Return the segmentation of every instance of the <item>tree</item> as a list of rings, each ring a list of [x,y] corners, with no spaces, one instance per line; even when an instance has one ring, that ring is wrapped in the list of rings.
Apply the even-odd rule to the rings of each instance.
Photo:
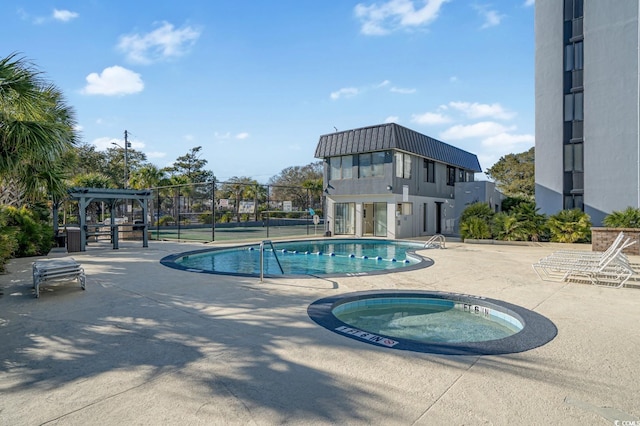
[[[535,173],[534,168],[535,152],[535,148],[531,147],[528,151],[516,154],[509,154],[503,157],[484,173],[496,182],[497,189],[508,196],[515,197],[525,197],[529,199],[534,199],[535,183]]]
[[[272,187],[272,194],[274,199],[283,201],[290,200],[300,209],[305,209],[309,202],[308,189],[303,187],[303,184],[308,181],[322,181],[323,162],[315,162],[304,166],[294,166],[286,168],[277,175],[270,178],[269,183]]]
[[[106,164],[106,169],[102,172],[111,178],[116,185],[116,187],[123,187],[124,179],[124,149],[117,146],[106,148],[105,154]],[[134,175],[139,168],[146,164],[146,153],[129,148],[127,151],[127,171],[128,181]],[[130,186],[130,182],[127,182],[127,186]]]
[[[4,203],[14,205],[43,198],[47,194],[51,194],[55,201],[65,194],[64,180],[67,175],[60,158],[77,144],[74,113],[73,109],[67,105],[61,91],[54,85],[44,80],[41,73],[34,65],[13,53],[0,61],[0,185]]]
[[[257,221],[258,209],[258,201],[266,197],[266,189],[255,180],[248,177],[236,177],[234,176],[222,184],[220,191],[224,198],[233,198],[235,201],[235,207],[236,221],[240,223],[240,213],[239,209],[241,200],[249,198],[253,199],[254,205],[254,217]]]
[[[198,146],[193,148],[186,154],[177,158],[173,165],[166,169],[173,175],[182,175],[188,178],[189,183],[201,183],[213,180],[214,177],[212,172],[204,169],[207,163],[207,159],[200,159],[202,147]]]

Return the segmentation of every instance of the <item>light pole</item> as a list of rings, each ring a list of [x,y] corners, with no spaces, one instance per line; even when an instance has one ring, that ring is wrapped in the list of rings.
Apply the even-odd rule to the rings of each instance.
[[[128,140],[128,133],[126,129],[124,132],[124,148],[117,143],[116,142],[112,142],[112,144],[124,149],[124,181],[123,185],[124,189],[128,189],[128,148],[130,148],[131,144]]]

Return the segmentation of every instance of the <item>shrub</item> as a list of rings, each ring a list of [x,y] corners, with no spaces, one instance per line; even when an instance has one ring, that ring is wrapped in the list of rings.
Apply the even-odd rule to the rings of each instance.
[[[504,212],[500,212],[494,215],[491,228],[494,238],[498,240],[511,241],[520,240],[518,230],[519,232],[519,226],[518,221],[515,215],[509,214]]]
[[[603,221],[604,225],[608,227],[619,228],[640,228],[640,209],[632,207],[628,207],[622,211],[615,211],[605,217]]]
[[[468,217],[465,221],[460,223],[460,234],[463,239],[486,239],[491,238],[491,233],[489,223],[483,219],[479,217]]]
[[[175,222],[175,219],[171,216],[162,216],[158,221],[158,225],[161,226],[169,225],[170,222]]]
[[[205,212],[207,213],[202,213],[198,215],[198,219],[200,223],[205,224],[212,224],[213,222],[213,216],[211,212]]]
[[[478,217],[486,221],[486,222],[490,222],[493,217],[494,213],[490,206],[486,203],[478,202],[471,204],[464,209],[461,215],[460,220],[462,222],[466,221],[469,217]]]
[[[516,207],[523,203],[532,203],[532,201],[528,198],[520,196],[516,196],[512,197],[507,197],[501,201],[501,207],[502,211],[506,213],[510,213]]]
[[[525,200],[512,208],[511,212],[517,220],[517,227],[516,234],[518,240],[529,241],[539,241],[542,236],[546,236],[546,223],[547,219],[545,215],[538,212],[539,209],[536,207],[535,202]]]
[[[462,238],[471,238],[478,239],[491,238],[491,224],[494,213],[489,204],[477,202],[466,207],[463,211],[460,217],[460,222],[459,229]]]
[[[578,209],[563,210],[549,217],[547,224],[549,228],[551,239],[554,242],[572,243],[579,242],[589,242],[591,237],[591,225],[590,216]]]
[[[53,246],[54,241],[53,236],[53,228],[37,217],[34,212],[25,207],[18,208],[11,206],[5,206],[0,211],[1,220],[7,231],[2,233],[10,239],[12,233],[15,240],[15,246],[10,242],[5,241],[13,250],[15,257],[22,257],[42,255],[47,254]]]
[[[9,228],[7,225],[7,221],[4,215],[0,214],[0,272],[5,272],[6,270],[5,266],[7,262],[14,254],[18,246],[16,237],[15,235],[17,231],[15,228]]]

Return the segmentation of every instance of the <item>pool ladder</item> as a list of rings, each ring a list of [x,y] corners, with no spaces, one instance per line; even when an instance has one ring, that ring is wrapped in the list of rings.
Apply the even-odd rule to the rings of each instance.
[[[263,282],[264,276],[264,257],[265,245],[269,245],[271,248],[277,263],[282,274],[285,274],[277,256],[275,248],[271,240],[263,240],[260,244],[260,282]]]
[[[437,235],[433,235],[424,245],[424,248],[437,248],[444,249],[445,247],[445,243],[446,241],[444,235],[439,234],[435,234]]]

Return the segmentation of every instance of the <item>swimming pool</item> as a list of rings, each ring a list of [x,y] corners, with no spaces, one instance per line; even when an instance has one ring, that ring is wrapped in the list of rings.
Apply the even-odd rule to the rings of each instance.
[[[546,344],[556,336],[557,330],[554,324],[545,317],[527,309],[503,301],[465,294],[407,290],[381,290],[351,293],[325,298],[312,303],[308,308],[308,314],[313,321],[335,333],[367,343],[400,350],[451,355],[481,355],[514,353],[529,350]]]
[[[297,275],[364,275],[427,267],[433,264],[432,260],[415,254],[415,250],[424,249],[424,243],[392,240],[364,239],[323,239],[279,242],[273,242],[273,248],[269,245],[265,245],[264,258],[264,274],[268,276]],[[226,248],[219,248],[180,253],[162,258],[161,263],[170,267],[189,271],[246,276],[260,276],[260,243]]]

